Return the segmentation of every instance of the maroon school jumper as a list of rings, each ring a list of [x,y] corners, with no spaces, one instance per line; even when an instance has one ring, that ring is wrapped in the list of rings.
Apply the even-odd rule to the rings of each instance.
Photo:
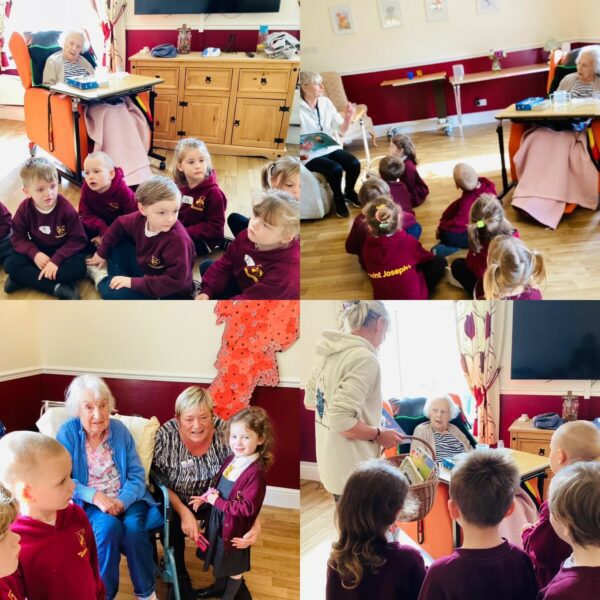
[[[82,508],[74,504],[69,504],[65,509],[57,511],[56,525],[50,525],[41,521],[20,515],[11,526],[11,530],[21,536],[21,548],[18,573],[28,600],[105,600],[105,590],[99,572],[96,544],[90,523]]]
[[[228,247],[224,255],[209,267],[202,278],[201,291],[211,298],[222,295],[229,282],[234,279],[242,292],[232,299],[256,300],[299,299],[300,253],[299,240],[293,240],[288,246],[273,250],[258,250],[253,242],[248,239],[248,229],[241,232]]]
[[[25,593],[23,589],[23,585],[18,573],[16,573],[0,579],[0,600],[26,600]]]
[[[402,210],[402,228],[405,230],[414,225],[417,221],[412,207],[410,195],[406,185],[401,180],[396,182],[387,182],[390,188],[391,196],[394,201]]]
[[[102,236],[117,217],[137,211],[137,205],[135,193],[127,185],[123,176],[123,172],[120,167],[116,167],[114,177],[108,190],[102,193],[97,192],[89,188],[88,184],[84,181],[81,190],[81,194],[78,211],[82,222],[86,229],[91,233],[91,237]]]
[[[517,295],[504,297],[504,300],[543,300],[541,292],[538,288],[527,287],[524,291]]]
[[[11,214],[5,205],[0,201],[0,240],[4,239],[10,234],[12,219]]]
[[[419,174],[416,165],[409,157],[404,160],[405,169],[400,179],[406,186],[411,196],[411,201],[413,208],[422,205],[425,201],[429,193],[429,188]]]
[[[54,209],[48,214],[41,213],[35,206],[33,199],[27,198],[20,205],[13,218],[13,228],[12,245],[16,252],[26,255],[32,261],[41,248],[51,253],[51,262],[58,266],[65,260],[84,250],[87,245],[87,238],[75,208],[59,193]]]
[[[390,236],[377,236],[369,235],[363,246],[362,257],[373,288],[373,299],[428,299],[428,292],[424,275],[417,267],[420,263],[430,262],[434,257],[432,253],[424,249],[418,240],[408,234],[402,229]]]
[[[105,234],[97,252],[100,257],[107,259],[112,249],[123,241],[135,244],[137,263],[144,273],[144,277],[131,277],[131,289],[154,298],[163,298],[173,296],[189,298],[194,288],[192,273],[195,251],[193,243],[182,224],[178,220],[170,230],[151,237],[146,236],[145,231],[146,219],[141,213],[137,212],[118,217]]]
[[[386,544],[381,554],[386,560],[385,564],[377,570],[376,574],[369,572],[365,574],[358,587],[351,589],[347,589],[342,586],[339,573],[328,566],[327,575],[326,600],[361,600],[365,599],[376,600],[417,600],[426,571],[423,559],[419,551],[411,546],[403,546],[394,542]]]
[[[538,600],[597,600],[600,596],[600,567],[562,567],[548,586],[541,590],[538,596]]]
[[[444,231],[456,233],[463,233],[467,231],[467,226],[470,221],[470,211],[473,204],[481,194],[488,193],[496,195],[496,189],[494,183],[485,177],[480,177],[478,179],[480,186],[471,191],[464,191],[460,197],[449,205],[442,214],[438,228],[440,231]]]
[[[531,561],[525,552],[505,540],[502,544],[493,548],[485,549],[470,549],[458,548],[450,555],[436,560],[428,569],[418,600],[535,600],[538,590]]]
[[[200,242],[204,242],[211,251],[224,240],[225,212],[228,200],[218,185],[214,169],[203,181],[193,188],[186,186],[180,186],[180,190],[184,198],[179,213],[179,219],[196,245]]]
[[[362,256],[362,249],[365,241],[369,235],[368,225],[367,225],[365,216],[361,212],[354,220],[352,226],[345,243],[345,248],[347,253],[357,255],[362,269],[365,270],[364,262]]]
[[[550,513],[547,502],[545,500],[540,507],[539,519],[535,526],[524,531],[522,535],[523,548],[528,554],[533,564],[539,586],[541,588],[547,585],[558,572],[562,563],[572,554],[572,548],[556,534],[550,523]]]

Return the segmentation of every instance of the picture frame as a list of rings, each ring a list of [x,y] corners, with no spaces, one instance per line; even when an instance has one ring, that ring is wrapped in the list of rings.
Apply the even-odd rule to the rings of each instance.
[[[500,0],[476,0],[476,8],[478,14],[484,14],[489,13],[498,12],[500,7]]]
[[[337,5],[329,8],[334,35],[343,35],[355,33],[355,26],[350,5]]]
[[[425,4],[426,17],[428,22],[436,22],[448,20],[448,0],[424,0]]]
[[[401,0],[378,0],[378,5],[381,24],[382,28],[390,28],[403,26],[401,10]]]

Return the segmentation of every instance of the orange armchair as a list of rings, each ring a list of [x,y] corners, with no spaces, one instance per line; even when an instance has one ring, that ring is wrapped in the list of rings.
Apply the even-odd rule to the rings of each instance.
[[[91,147],[83,117],[83,106],[79,106],[75,114],[69,96],[52,92],[46,88],[33,86],[31,61],[27,41],[21,33],[13,32],[9,42],[9,47],[25,91],[24,106],[26,134],[30,141],[29,146],[31,157],[35,154],[37,145],[57,159],[66,169],[59,169],[60,175],[80,185],[82,165]]]

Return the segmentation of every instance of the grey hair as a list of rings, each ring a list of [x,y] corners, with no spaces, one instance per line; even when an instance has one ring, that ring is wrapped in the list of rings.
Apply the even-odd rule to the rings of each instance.
[[[593,63],[594,67],[594,71],[596,75],[600,76],[600,46],[596,45],[589,45],[581,48],[576,60],[576,64],[578,64],[582,56],[587,55],[591,56]]]
[[[65,400],[67,412],[71,416],[78,416],[80,406],[84,396],[84,392],[89,390],[93,395],[95,399],[104,399],[108,401],[110,413],[116,411],[116,402],[108,386],[104,380],[97,376],[89,374],[85,374],[74,378],[65,393]]]
[[[428,397],[423,408],[423,413],[426,417],[430,419],[430,415],[431,407],[433,403],[439,400],[444,400],[447,402],[449,411],[449,420],[453,420],[455,418],[459,415],[460,409],[453,400],[447,393],[442,395],[435,395]]]
[[[377,319],[382,318],[385,320],[387,329],[389,329],[390,323],[390,319],[389,314],[383,302],[376,300],[365,301],[362,300],[345,303],[339,317],[340,328],[349,333],[355,331]]]
[[[89,41],[83,31],[79,30],[70,30],[65,32],[60,36],[59,40],[59,44],[62,48],[69,37],[73,35],[77,35],[81,37],[82,43],[82,48],[81,53],[86,52],[90,47]]]
[[[301,71],[299,77],[299,83],[301,96],[303,96],[302,89],[304,85],[318,84],[322,83],[323,79],[320,73],[311,71]]]
[[[175,407],[175,414],[177,418],[180,418],[184,412],[191,410],[197,410],[200,408],[206,408],[212,415],[214,407],[213,401],[207,389],[202,388],[198,386],[190,386],[180,393],[176,400]]]

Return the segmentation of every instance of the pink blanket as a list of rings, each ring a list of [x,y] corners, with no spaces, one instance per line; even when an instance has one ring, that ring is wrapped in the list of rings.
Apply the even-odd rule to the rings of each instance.
[[[515,494],[515,509],[511,515],[503,519],[499,526],[499,534],[513,544],[523,549],[521,534],[523,526],[528,523],[535,523],[538,519],[539,515],[534,503],[527,493],[520,487]]]
[[[525,211],[542,224],[554,229],[557,227],[564,212],[566,203],[573,203],[592,210],[598,207],[598,172],[589,157],[585,132],[578,133],[563,131],[559,132],[546,128],[537,128],[525,132],[519,149],[514,158],[518,181],[512,200],[512,205]]]
[[[124,103],[113,105],[103,103],[89,106],[85,112],[85,118],[88,134],[95,141],[94,151],[104,151],[112,157],[116,165],[123,169],[125,180],[129,186],[141,183],[152,176],[147,153],[149,148],[150,138],[150,132],[146,119],[130,99],[126,98]]]

